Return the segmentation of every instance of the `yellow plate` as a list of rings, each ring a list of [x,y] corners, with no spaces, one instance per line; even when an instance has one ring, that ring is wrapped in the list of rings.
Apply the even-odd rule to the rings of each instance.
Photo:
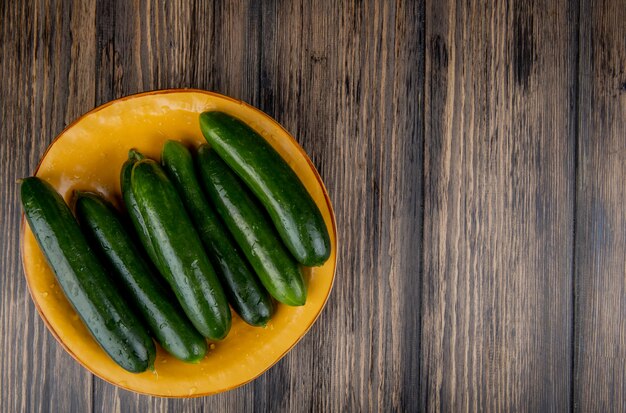
[[[316,320],[325,304],[332,287],[336,263],[336,231],[334,213],[324,185],[308,157],[291,135],[266,114],[242,102],[214,93],[197,90],[164,90],[135,95],[112,101],[89,112],[67,127],[50,146],[39,164],[36,175],[52,184],[68,202],[73,189],[95,190],[120,206],[120,170],[130,148],[135,147],[147,155],[158,159],[165,139],[177,139],[196,146],[205,141],[199,128],[198,114],[207,110],[221,110],[242,119],[256,130],[276,149],[295,171],[313,197],[322,213],[330,233],[332,248],[331,256],[323,266],[304,270],[308,284],[307,304],[302,307],[277,306],[276,312],[266,328],[250,327],[233,313],[232,329],[225,340],[210,345],[210,352],[199,364],[186,364],[175,359],[159,348],[154,370],[138,374],[129,373],[114,363],[95,342],[65,297],[38,246],[32,233],[22,218],[21,249],[26,278],[33,300],[42,318],[52,333],[67,351],[92,373],[113,384],[132,391],[158,396],[189,397],[219,393],[247,383],[262,374],[287,353],[303,336]]]

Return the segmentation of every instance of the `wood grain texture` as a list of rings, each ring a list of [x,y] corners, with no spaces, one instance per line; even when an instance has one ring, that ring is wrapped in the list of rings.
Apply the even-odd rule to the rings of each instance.
[[[570,409],[570,379],[572,352],[572,265],[575,158],[574,153],[575,136],[574,113],[576,66],[575,36],[576,8],[566,1],[536,2],[426,1],[426,73],[424,181],[424,252],[421,393],[421,408],[426,411],[566,411]]]
[[[575,339],[576,349],[574,395],[574,404],[577,411],[626,411],[626,247],[626,222],[624,211],[626,194],[626,1],[600,1],[594,2],[583,0],[581,4],[579,98],[579,161],[577,195],[578,204],[576,220],[576,322]]]
[[[17,179],[31,174],[47,146],[66,124],[94,104],[94,72],[85,68],[94,58],[94,45],[91,39],[95,27],[89,22],[93,12],[87,3],[78,5],[42,2],[3,2],[1,32],[2,58],[0,86],[2,121],[0,125],[0,147],[2,196],[0,266],[2,273],[0,280],[1,301],[0,312],[0,412],[90,411],[92,406],[92,377],[64,351],[44,326],[31,301],[22,271],[19,250],[19,227],[21,212],[19,204]]]
[[[530,2],[431,0],[337,2],[331,1],[167,1],[123,0],[38,1],[0,1],[0,186],[0,411],[126,412],[377,411],[626,411],[626,286],[624,202],[626,99],[626,5],[623,0]],[[121,390],[90,375],[64,352],[45,328],[30,299],[23,275],[18,248],[20,209],[16,179],[31,174],[50,141],[75,117],[111,99],[147,90],[180,87],[214,90],[253,104],[273,116],[295,135],[321,173],[335,207],[339,234],[339,258],[334,291],[317,324],[288,355],[259,379],[238,389],[212,397],[176,400],[147,397]]]
[[[255,384],[255,391],[261,390],[255,401],[269,411],[413,411],[417,409],[419,298],[422,145],[423,61],[420,51],[423,40],[423,8],[419,3],[365,2],[356,6],[350,2],[333,7],[316,1],[264,5],[262,14],[261,93],[260,107],[292,131],[317,166],[333,200],[338,224],[339,260],[333,293],[318,323],[297,347],[275,369],[279,374],[267,374]]]
[[[3,90],[10,98],[3,102],[3,136],[2,158],[11,173],[2,177],[6,211],[2,221],[8,232],[3,252],[2,349],[2,410],[117,411],[413,411],[417,409],[420,269],[422,145],[423,141],[423,5],[418,2],[344,4],[304,2],[161,2],[98,0],[86,2],[60,2],[53,7],[36,3],[30,11],[19,5],[3,6],[3,32]],[[189,87],[215,90],[248,102],[268,112],[288,128],[309,153],[328,186],[339,221],[340,255],[335,291],[319,322],[293,351],[261,378],[239,389],[209,398],[174,400],[145,397],[121,390],[89,375],[60,349],[43,327],[30,302],[20,268],[17,245],[20,208],[15,190],[9,187],[16,177],[30,174],[49,142],[77,115],[114,98],[151,89]],[[20,355],[11,349],[34,336],[37,341]],[[13,137],[21,124],[32,122]],[[16,35],[27,27],[29,36]],[[44,73],[33,79],[30,73]]]

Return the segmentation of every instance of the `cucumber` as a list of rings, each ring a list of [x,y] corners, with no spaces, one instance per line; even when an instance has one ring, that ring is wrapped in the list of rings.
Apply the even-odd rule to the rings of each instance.
[[[272,313],[272,301],[267,293],[247,264],[214,210],[207,200],[201,188],[195,173],[192,155],[186,147],[178,142],[169,140],[163,147],[161,159],[162,164],[178,191],[194,223],[212,262],[215,266],[222,285],[232,306],[245,322],[254,326],[266,325]]]
[[[148,326],[159,344],[169,353],[180,360],[194,363],[200,360],[206,355],[207,349],[206,341],[195,329],[177,303],[173,302],[161,285],[138,249],[125,229],[113,206],[98,195],[91,193],[75,192],[75,210],[78,220],[92,245],[115,271],[116,284],[121,284]]]
[[[155,344],[138,318],[127,305],[111,281],[107,272],[88,244],[76,220],[62,198],[50,184],[36,177],[31,177],[22,180],[20,191],[24,212],[29,225],[68,300],[72,305],[96,341],[109,356],[121,367],[133,373],[144,372],[148,367],[152,368],[156,353]]]
[[[136,162],[146,158],[141,153],[134,149],[130,149],[128,155],[128,160],[123,164],[120,176],[120,180],[122,196],[126,209],[140,241],[145,250],[153,263],[162,274],[162,266],[158,261],[158,257],[154,250],[150,242],[146,226],[140,214],[130,185],[132,169]]]
[[[306,300],[306,287],[298,265],[282,243],[275,229],[248,193],[242,182],[228,167],[217,154],[206,145],[202,145],[198,152],[198,165],[200,176],[206,191],[226,225],[256,272],[264,286],[275,299],[287,305],[296,306],[304,305]]]
[[[202,133],[210,145],[246,184],[267,210],[283,241],[298,262],[306,266],[320,266],[330,257],[330,241],[329,234],[320,211],[310,195],[295,173],[270,144],[244,122],[223,112],[211,111],[202,113],[200,117],[200,125]]]
[[[131,175],[131,188],[139,213],[143,219],[147,233],[148,241],[157,257],[164,277],[171,287],[186,314],[199,332],[209,339],[220,340],[226,336],[231,326],[231,315],[227,300],[213,268],[205,252],[201,241],[193,225],[175,188],[158,163],[150,159],[144,159],[134,164]]]

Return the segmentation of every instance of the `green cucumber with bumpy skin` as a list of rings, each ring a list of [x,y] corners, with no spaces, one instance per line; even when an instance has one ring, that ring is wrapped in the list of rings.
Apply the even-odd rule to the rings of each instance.
[[[127,305],[111,281],[107,272],[90,247],[71,211],[62,198],[50,184],[36,177],[30,177],[22,181],[20,191],[25,215],[30,227],[67,298],[74,308],[96,341],[111,358],[124,369],[134,373],[142,372],[153,366],[156,352],[154,343],[138,318]]]
[[[201,179],[209,196],[223,220],[265,287],[274,298],[285,304],[295,306],[304,305],[306,300],[306,287],[299,266],[282,243],[275,229],[248,193],[243,184],[214,151],[206,145],[199,147],[198,156],[198,166]]]
[[[127,212],[136,231],[136,233],[141,243],[151,260],[160,272],[162,272],[162,265],[158,262],[158,258],[150,242],[145,224],[140,214],[130,185],[132,169],[135,163],[146,158],[144,155],[134,149],[130,149],[128,155],[128,160],[123,164],[120,175],[120,183],[122,196]]]
[[[283,241],[298,262],[307,266],[320,266],[329,258],[331,249],[329,234],[320,210],[296,174],[275,149],[254,130],[242,121],[225,113],[217,111],[210,111],[200,114],[200,128],[207,141],[217,153],[235,172],[245,183],[260,201],[269,214]]]
[[[196,363],[206,355],[207,349],[206,341],[196,330],[177,303],[173,302],[161,285],[140,252],[127,232],[113,206],[98,195],[91,193],[75,192],[75,212],[83,230],[94,247],[104,257],[115,271],[117,281],[123,285],[128,296],[132,298],[136,308],[142,315],[157,341],[166,351],[182,361]]]
[[[164,277],[171,287],[185,312],[197,330],[207,338],[219,340],[226,336],[231,326],[231,315],[229,306],[216,274],[205,252],[201,241],[174,186],[157,162],[149,159],[144,159],[134,164],[131,175],[131,189],[139,211],[147,231],[148,241],[157,257]]]
[[[256,326],[266,325],[272,313],[272,302],[269,296],[237,249],[233,241],[214,210],[207,200],[199,184],[194,167],[194,162],[190,151],[181,143],[169,140],[164,144],[161,157],[162,164],[178,191],[192,219],[210,257],[212,262],[215,266],[225,291],[234,310],[249,324]]]

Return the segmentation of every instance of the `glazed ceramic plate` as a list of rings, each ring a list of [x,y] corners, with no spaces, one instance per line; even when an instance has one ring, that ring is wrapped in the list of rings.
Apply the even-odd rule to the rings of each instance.
[[[275,314],[265,328],[251,327],[233,313],[232,329],[225,340],[210,344],[210,352],[199,364],[187,364],[175,359],[159,348],[154,370],[138,374],[129,373],[114,363],[96,343],[65,297],[24,219],[22,223],[21,249],[26,278],[34,303],[50,331],[73,357],[92,373],[113,384],[132,391],[158,396],[189,397],[219,393],[247,383],[262,374],[287,353],[306,333],[322,311],[332,287],[336,262],[336,231],[333,211],[324,185],[308,157],[291,135],[266,114],[242,102],[214,93],[197,90],[165,90],[130,96],[110,102],[91,111],[74,122],[55,139],[40,162],[35,175],[52,184],[68,202],[74,189],[97,191],[120,207],[120,170],[130,148],[136,148],[148,156],[159,159],[162,146],[167,139],[177,139],[195,147],[205,142],[199,127],[198,115],[205,110],[221,110],[242,119],[259,133],[274,147],[296,172],[321,210],[330,234],[332,249],[330,258],[322,267],[304,268],[308,289],[306,306],[299,307],[277,306]]]

